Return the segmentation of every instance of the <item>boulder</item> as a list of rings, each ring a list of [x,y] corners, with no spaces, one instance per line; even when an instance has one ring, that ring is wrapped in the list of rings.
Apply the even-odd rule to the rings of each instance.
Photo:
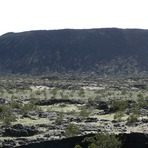
[[[3,131],[3,136],[8,136],[17,137],[28,136],[32,136],[38,133],[38,130],[33,126],[24,126],[21,124],[17,124],[15,125],[14,125],[10,127],[10,126],[5,128],[4,133]]]

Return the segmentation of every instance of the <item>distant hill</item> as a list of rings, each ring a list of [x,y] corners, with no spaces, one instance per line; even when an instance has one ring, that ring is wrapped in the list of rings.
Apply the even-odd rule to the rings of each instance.
[[[70,29],[42,31],[31,31],[19,33],[8,33],[0,36],[0,73],[29,74],[45,74],[51,72],[92,72],[96,74],[102,75],[127,75],[143,73],[148,73],[148,30],[132,29],[105,28],[102,29],[88,29],[76,30]]]

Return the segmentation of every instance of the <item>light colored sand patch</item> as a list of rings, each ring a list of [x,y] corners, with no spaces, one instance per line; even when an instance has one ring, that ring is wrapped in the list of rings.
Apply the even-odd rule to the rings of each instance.
[[[78,107],[74,105],[68,105],[70,104],[64,105],[63,106],[61,105],[56,104],[58,105],[46,106],[41,106],[41,109],[44,111],[49,111],[47,110],[52,111],[63,112],[67,112],[74,111],[72,110],[78,111]]]
[[[85,87],[81,87],[85,90],[104,90],[105,88],[106,87],[102,87],[92,86],[83,86]]]
[[[33,91],[37,91],[40,90],[41,91],[46,89],[49,90],[50,88],[49,87],[40,85],[41,86],[30,86],[30,87]]]
[[[17,124],[30,125],[43,124],[49,124],[50,122],[48,118],[41,118],[36,120],[32,120],[28,118],[22,118],[24,119],[19,119],[17,122]]]

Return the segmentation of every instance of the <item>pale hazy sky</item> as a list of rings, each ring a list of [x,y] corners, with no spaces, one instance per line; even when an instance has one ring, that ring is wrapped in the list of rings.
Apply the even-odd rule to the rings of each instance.
[[[107,27],[130,28],[137,28],[148,29],[148,0],[0,0],[0,35],[9,32],[17,32],[33,30],[48,30],[52,29],[75,28],[80,28],[78,29],[87,28],[103,28]]]

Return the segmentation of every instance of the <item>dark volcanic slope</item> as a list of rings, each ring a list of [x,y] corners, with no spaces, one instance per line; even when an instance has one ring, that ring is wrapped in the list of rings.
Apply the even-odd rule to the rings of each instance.
[[[8,33],[0,36],[0,72],[23,73],[33,73],[38,74],[45,73],[51,71],[89,71],[93,71],[100,74],[134,74],[140,71],[148,71],[148,30],[126,29],[109,28],[107,29],[99,29],[77,30],[66,29],[64,30],[37,31],[33,31],[20,33]]]

